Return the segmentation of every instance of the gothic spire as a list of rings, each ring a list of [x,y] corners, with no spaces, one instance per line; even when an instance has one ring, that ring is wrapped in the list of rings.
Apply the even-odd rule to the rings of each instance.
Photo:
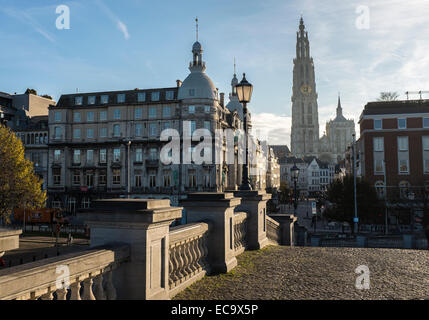
[[[336,111],[337,115],[337,118],[342,116],[342,109],[340,97],[340,92],[338,95],[338,103]]]

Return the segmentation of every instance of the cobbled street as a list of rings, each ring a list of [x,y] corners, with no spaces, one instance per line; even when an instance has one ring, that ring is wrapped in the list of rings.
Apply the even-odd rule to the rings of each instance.
[[[425,250],[380,249],[364,248],[324,248],[271,246],[259,251],[247,251],[238,257],[238,266],[229,273],[211,276],[207,276],[173,298],[179,300],[216,299],[248,299],[252,300],[269,299],[421,299],[429,299],[429,251]],[[356,279],[360,275],[355,273],[355,269],[362,265],[368,266],[370,274],[370,288],[360,290],[355,287]]]

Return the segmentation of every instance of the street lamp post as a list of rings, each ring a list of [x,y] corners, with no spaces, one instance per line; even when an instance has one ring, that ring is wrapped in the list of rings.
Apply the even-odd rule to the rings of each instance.
[[[296,217],[297,203],[297,182],[299,174],[300,169],[294,163],[294,165],[291,169],[291,176],[294,182],[294,214]]]
[[[127,146],[127,156],[128,160],[127,167],[127,195],[128,193],[127,198],[130,198],[131,190],[131,164],[130,151],[131,141],[128,141]]]
[[[358,220],[357,201],[357,190],[356,175],[356,143],[355,134],[352,134],[353,138],[353,146],[352,144],[353,152],[353,174],[354,194],[354,233],[357,234],[358,232]]]
[[[247,124],[248,114],[247,103],[250,102],[253,90],[253,86],[247,81],[245,77],[245,73],[243,73],[243,78],[240,83],[235,86],[239,102],[243,104],[244,129],[245,133],[246,144],[245,157],[245,162],[243,166],[242,175],[242,183],[238,190],[253,190],[249,182],[249,172],[248,165],[249,161],[248,150],[248,122]]]

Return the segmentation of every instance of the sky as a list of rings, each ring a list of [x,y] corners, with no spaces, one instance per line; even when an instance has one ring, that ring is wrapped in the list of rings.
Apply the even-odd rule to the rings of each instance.
[[[340,92],[344,116],[355,120],[357,133],[359,137],[358,121],[365,103],[376,100],[381,91],[397,91],[402,99],[406,99],[405,91],[429,90],[429,22],[429,0],[374,0],[368,1],[318,0],[233,0],[185,0],[181,1],[159,0],[87,0],[83,1],[25,0],[0,0],[0,91],[11,93],[22,93],[28,88],[34,88],[41,94],[49,94],[56,100],[63,94],[82,92],[168,87],[176,86],[176,79],[184,80],[189,73],[188,65],[191,60],[191,48],[195,38],[195,17],[199,18],[199,39],[204,49],[203,58],[207,67],[206,72],[221,92],[229,93],[235,56],[238,74],[245,72],[247,78],[254,86],[252,101],[248,106],[252,114],[253,127],[260,138],[268,140],[271,144],[290,144],[292,78],[293,64],[299,19],[302,14],[309,36],[311,54],[314,60],[318,100],[320,136],[325,131],[325,122],[335,117],[338,93]],[[70,29],[58,29],[56,21],[62,12],[56,13],[57,7],[66,5],[70,10]]]

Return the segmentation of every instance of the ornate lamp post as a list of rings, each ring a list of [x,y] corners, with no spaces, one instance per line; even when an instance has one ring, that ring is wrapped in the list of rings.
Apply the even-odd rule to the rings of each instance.
[[[297,183],[300,170],[296,165],[294,162],[294,166],[291,169],[291,176],[294,182],[294,214],[296,217],[297,201]]]
[[[246,143],[245,164],[243,165],[242,182],[241,187],[240,185],[239,190],[252,190],[249,180],[248,163],[249,163],[248,150],[248,126],[247,121],[248,115],[247,104],[251,99],[253,88],[253,86],[247,81],[245,77],[245,73],[243,73],[243,78],[240,83],[235,86],[239,102],[243,104],[244,129],[245,133]]]

